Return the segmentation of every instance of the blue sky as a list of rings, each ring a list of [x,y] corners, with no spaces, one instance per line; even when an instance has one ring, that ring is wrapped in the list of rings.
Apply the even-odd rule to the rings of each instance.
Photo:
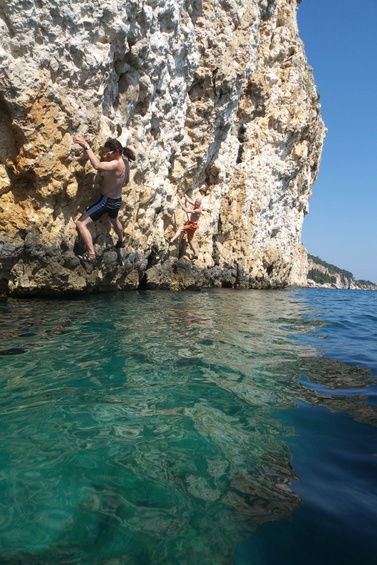
[[[377,283],[377,41],[377,0],[304,0],[298,6],[298,21],[300,36],[304,43],[308,62],[313,68],[314,76],[320,98],[322,116],[328,130],[323,150],[319,176],[314,186],[309,206],[309,214],[305,217],[302,240],[309,253],[318,256],[325,261],[352,272],[355,278],[368,280]]]

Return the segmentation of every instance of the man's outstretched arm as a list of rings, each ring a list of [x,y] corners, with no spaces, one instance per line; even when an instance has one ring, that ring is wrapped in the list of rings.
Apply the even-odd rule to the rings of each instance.
[[[196,202],[192,199],[185,193],[184,196],[187,201],[192,205],[196,204],[194,203]]]

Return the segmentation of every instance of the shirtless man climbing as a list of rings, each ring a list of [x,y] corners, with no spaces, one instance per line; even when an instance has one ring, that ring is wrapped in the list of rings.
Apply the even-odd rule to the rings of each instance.
[[[129,160],[135,160],[135,156],[133,152],[130,148],[123,148],[120,142],[115,139],[110,139],[106,141],[102,150],[103,160],[98,159],[86,141],[80,134],[73,138],[74,142],[79,144],[86,152],[91,163],[95,170],[101,171],[102,175],[102,179],[100,189],[100,199],[85,212],[76,222],[76,226],[87,248],[87,253],[83,256],[82,260],[92,265],[96,265],[96,258],[92,236],[88,228],[89,224],[99,219],[103,214],[107,213],[115,231],[118,237],[118,241],[115,246],[118,248],[124,247],[123,234],[123,227],[118,218],[119,210],[121,206],[122,187],[129,183],[130,171]]]
[[[179,237],[182,232],[186,232],[188,242],[194,254],[193,259],[198,259],[198,253],[196,248],[193,242],[193,238],[196,230],[199,226],[198,225],[198,221],[202,213],[201,202],[201,198],[196,198],[195,201],[190,198],[185,193],[184,198],[193,206],[193,210],[186,207],[184,202],[179,198],[178,199],[182,209],[189,215],[189,221],[184,224],[185,225],[180,226],[175,234],[168,243],[171,244]]]

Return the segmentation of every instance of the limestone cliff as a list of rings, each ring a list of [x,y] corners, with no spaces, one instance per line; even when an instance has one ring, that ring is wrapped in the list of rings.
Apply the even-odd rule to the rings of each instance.
[[[297,29],[296,0],[27,0],[0,0],[1,45],[0,50],[0,292],[16,296],[140,288],[195,288],[214,285],[249,288],[265,288],[306,283],[307,259],[301,243],[301,228],[317,173],[325,132],[314,82]],[[115,251],[109,223],[104,218],[92,226],[99,266],[84,268],[77,257],[80,247],[74,222],[96,197],[96,176],[85,154],[71,139],[76,132],[85,136],[96,152],[108,137],[117,137],[124,145],[131,144],[137,155],[130,184],[124,192],[120,218],[125,227],[127,247]],[[205,211],[195,236],[200,258],[192,264],[185,240],[168,249],[165,241],[186,218],[177,205],[177,195],[186,191],[192,197],[202,192]]]

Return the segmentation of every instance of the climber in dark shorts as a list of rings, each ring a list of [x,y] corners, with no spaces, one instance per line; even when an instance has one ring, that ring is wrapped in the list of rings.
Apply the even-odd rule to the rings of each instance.
[[[103,214],[107,213],[115,231],[118,237],[115,247],[124,247],[123,227],[118,217],[119,210],[121,206],[121,201],[122,189],[124,185],[128,184],[130,176],[130,168],[129,161],[135,160],[135,156],[133,152],[130,148],[123,148],[120,142],[115,139],[110,139],[105,142],[102,152],[104,160],[99,160],[88,144],[82,136],[78,135],[72,139],[86,150],[89,159],[93,167],[102,173],[101,192],[101,197],[98,202],[89,208],[76,222],[76,226],[87,248],[87,251],[82,259],[89,264],[96,265],[96,258],[92,236],[88,228],[89,224],[99,219]]]

